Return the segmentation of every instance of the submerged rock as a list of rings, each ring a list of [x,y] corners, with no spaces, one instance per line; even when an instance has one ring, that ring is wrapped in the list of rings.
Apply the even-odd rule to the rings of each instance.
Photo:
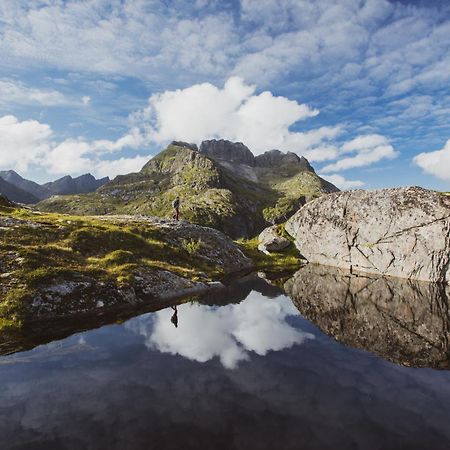
[[[258,249],[259,250],[265,253],[275,251],[279,251],[289,246],[290,242],[289,240],[283,237],[278,234],[278,226],[274,225],[265,229],[259,234],[258,239],[259,242]]]
[[[333,193],[315,200],[302,207],[286,224],[286,231],[295,238],[296,246],[309,262],[333,266],[356,271],[427,281],[442,282],[450,282],[450,197],[418,187],[409,187],[374,191],[356,191]]]

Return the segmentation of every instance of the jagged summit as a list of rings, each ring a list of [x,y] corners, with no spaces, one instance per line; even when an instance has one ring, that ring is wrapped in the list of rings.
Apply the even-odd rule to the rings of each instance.
[[[246,145],[240,142],[233,142],[221,139],[222,140],[206,140],[201,143],[199,150],[199,152],[213,159],[219,159],[231,162],[245,164],[251,166],[255,166],[255,158],[253,154]]]
[[[293,165],[303,170],[314,172],[314,170],[305,157],[300,157],[295,153],[289,151],[285,153],[277,149],[270,150],[260,155],[255,156],[247,146],[240,142],[234,142],[222,139],[218,140],[204,140],[200,146],[198,151],[203,154],[215,160],[248,165],[251,167],[265,167],[267,168]],[[181,145],[196,150],[195,144],[180,143],[175,141],[171,145]]]

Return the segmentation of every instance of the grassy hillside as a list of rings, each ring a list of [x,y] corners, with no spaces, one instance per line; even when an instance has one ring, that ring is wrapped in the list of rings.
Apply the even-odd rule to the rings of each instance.
[[[0,325],[17,323],[47,313],[41,310],[45,302],[51,313],[64,315],[65,311],[89,309],[96,300],[104,298],[104,302],[115,302],[114,295],[121,290],[122,301],[133,290],[142,289],[144,294],[154,286],[159,287],[158,294],[170,289],[169,282],[183,280],[205,283],[220,279],[238,268],[235,262],[249,266],[244,257],[233,243],[216,231],[181,223],[161,223],[150,218],[142,219],[130,217],[86,217],[37,212],[17,207],[0,198]],[[50,298],[50,293],[63,294],[65,305],[57,298]],[[66,295],[73,286],[77,286],[73,296]]]

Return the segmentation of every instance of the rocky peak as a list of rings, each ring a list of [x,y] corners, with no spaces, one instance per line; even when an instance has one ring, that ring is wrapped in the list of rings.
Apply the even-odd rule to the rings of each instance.
[[[267,167],[288,166],[293,165],[297,166],[302,170],[314,172],[314,170],[305,157],[300,157],[296,154],[292,152],[284,153],[277,149],[273,149],[255,157],[255,162],[256,166],[263,167]]]
[[[253,166],[255,165],[255,158],[251,151],[241,142],[233,142],[221,139],[222,140],[207,140],[202,142],[199,149],[199,152],[213,159],[223,160]]]
[[[189,143],[182,141],[172,141],[170,145],[170,146],[181,147],[187,148],[194,151],[198,151],[198,149],[197,145],[193,143]]]

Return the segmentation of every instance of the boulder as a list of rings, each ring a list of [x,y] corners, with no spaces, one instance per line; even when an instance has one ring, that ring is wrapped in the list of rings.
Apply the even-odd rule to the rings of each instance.
[[[264,253],[281,250],[285,248],[290,244],[289,240],[279,235],[277,231],[278,227],[275,225],[269,227],[265,229],[259,234],[258,239],[259,242],[258,249]]]
[[[450,198],[442,194],[417,187],[409,187],[371,191],[355,191],[335,193],[321,197],[303,206],[286,224],[286,231],[295,238],[295,243],[300,252],[311,262],[357,271],[434,282],[450,282]]]

